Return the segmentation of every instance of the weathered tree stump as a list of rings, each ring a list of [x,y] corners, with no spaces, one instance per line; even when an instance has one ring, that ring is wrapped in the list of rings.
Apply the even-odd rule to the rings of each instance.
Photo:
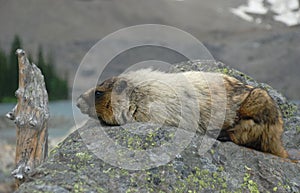
[[[16,53],[18,57],[19,75],[19,87],[16,92],[16,96],[19,101],[12,111],[6,114],[7,118],[14,120],[17,127],[16,153],[15,160],[16,168],[12,171],[12,175],[16,178],[16,188],[29,177],[28,176],[33,170],[36,167],[40,164],[47,158],[48,148],[48,127],[47,125],[49,117],[48,102],[48,96],[45,85],[44,78],[39,68],[34,64],[30,63],[26,56],[25,51],[18,49]]]

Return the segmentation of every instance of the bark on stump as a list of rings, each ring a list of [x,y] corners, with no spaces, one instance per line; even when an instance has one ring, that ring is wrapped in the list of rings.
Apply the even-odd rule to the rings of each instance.
[[[17,127],[16,153],[15,160],[16,168],[12,171],[12,175],[16,178],[16,187],[17,187],[28,178],[29,174],[32,173],[33,169],[43,162],[47,158],[48,150],[48,125],[47,125],[49,117],[48,102],[48,96],[45,85],[44,78],[39,68],[35,64],[31,64],[27,58],[25,53],[22,49],[18,49],[16,53],[18,57],[19,75],[19,87],[16,93],[16,95],[18,102],[11,112],[7,113],[6,117],[14,121]]]

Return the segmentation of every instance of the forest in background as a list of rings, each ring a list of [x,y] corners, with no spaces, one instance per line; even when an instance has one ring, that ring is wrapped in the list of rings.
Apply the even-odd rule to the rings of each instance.
[[[3,49],[0,48],[0,102],[4,103],[7,102],[16,102],[15,92],[18,87],[18,65],[17,56],[15,53],[17,49],[22,48],[22,42],[19,36],[16,35],[12,43],[10,51],[7,55]],[[42,72],[44,76],[45,80],[46,88],[48,92],[49,100],[61,100],[68,99],[68,87],[67,76],[63,78],[59,77],[55,69],[53,56],[50,54],[45,58],[42,47],[41,45],[38,50],[37,60],[35,61],[30,53],[28,55],[30,62],[36,64]]]

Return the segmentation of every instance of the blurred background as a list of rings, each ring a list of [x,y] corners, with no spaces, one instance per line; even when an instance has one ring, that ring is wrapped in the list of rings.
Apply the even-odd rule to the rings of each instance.
[[[12,109],[16,102],[14,92],[17,88],[17,70],[15,50],[21,46],[28,54],[29,58],[41,68],[45,76],[50,99],[50,140],[54,144],[58,142],[62,136],[66,135],[74,124],[72,108],[70,99],[74,77],[78,66],[86,53],[92,46],[107,35],[122,28],[140,24],[161,24],[173,26],[190,33],[204,44],[212,54],[215,59],[223,62],[253,77],[258,81],[267,83],[282,93],[288,98],[296,102],[300,101],[300,62],[300,26],[289,27],[283,23],[274,21],[274,14],[270,11],[265,14],[252,14],[253,21],[237,16],[242,14],[233,14],[233,9],[250,2],[243,0],[212,0],[208,1],[200,0],[61,0],[57,1],[49,0],[0,0],[0,116],[0,193],[5,184],[6,178],[13,166],[13,145],[15,141],[15,126],[5,118],[5,114]],[[122,67],[115,67],[106,76],[122,73]],[[268,8],[270,1],[262,2]],[[87,73],[81,76],[88,76],[91,74]]]

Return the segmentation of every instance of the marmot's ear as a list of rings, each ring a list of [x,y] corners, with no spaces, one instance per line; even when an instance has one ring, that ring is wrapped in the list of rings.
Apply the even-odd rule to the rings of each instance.
[[[128,86],[126,81],[124,80],[119,81],[121,82],[117,82],[117,84],[115,84],[114,90],[115,90],[117,94],[121,94],[127,87]]]

